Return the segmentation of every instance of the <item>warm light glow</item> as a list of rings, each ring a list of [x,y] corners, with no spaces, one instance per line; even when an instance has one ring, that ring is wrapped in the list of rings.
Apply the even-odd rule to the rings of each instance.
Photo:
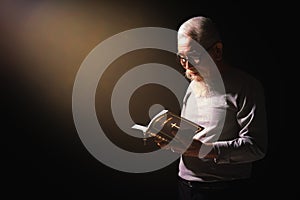
[[[97,44],[111,36],[139,24],[144,19],[137,13],[122,13],[121,6],[111,4],[75,2],[71,1],[66,2],[48,1],[26,3],[19,1],[7,1],[3,2],[0,10],[4,31],[7,35],[5,42],[9,48],[7,52],[17,68],[16,72],[21,74],[33,91],[39,94],[42,99],[55,104],[54,106],[60,109],[70,106],[72,89],[75,76],[82,62],[87,55]]]

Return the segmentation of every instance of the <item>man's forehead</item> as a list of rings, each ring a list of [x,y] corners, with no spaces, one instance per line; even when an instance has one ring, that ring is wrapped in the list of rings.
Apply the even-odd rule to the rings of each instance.
[[[189,37],[183,36],[179,36],[178,39],[178,50],[181,51],[200,51],[202,50],[201,45],[200,45],[195,41]]]
[[[191,44],[192,39],[189,37],[183,36],[179,36],[178,39],[178,45],[183,46],[187,46]]]

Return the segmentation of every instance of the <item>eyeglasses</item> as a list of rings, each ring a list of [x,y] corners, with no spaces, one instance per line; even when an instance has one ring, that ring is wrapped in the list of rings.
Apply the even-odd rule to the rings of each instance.
[[[182,65],[182,67],[186,69],[188,65],[188,68],[193,67],[201,62],[201,58],[203,55],[203,53],[195,52],[197,51],[191,51],[193,52],[189,52],[188,55],[182,55],[184,54],[177,53],[177,58],[178,62]],[[213,45],[206,49],[207,53],[209,51],[213,48],[216,43],[213,44]]]
[[[177,58],[178,62],[182,65],[183,68],[186,68],[188,63],[188,67],[193,67],[195,65],[200,63],[200,61],[201,55],[197,54],[199,55],[194,54],[193,56],[193,54],[187,55],[183,55],[179,53],[177,53]]]

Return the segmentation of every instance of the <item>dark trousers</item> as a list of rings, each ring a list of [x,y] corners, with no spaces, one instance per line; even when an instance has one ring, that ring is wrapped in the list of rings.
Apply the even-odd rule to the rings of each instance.
[[[216,183],[206,183],[192,182],[188,181],[178,178],[178,194],[179,200],[218,200],[223,199],[238,200],[253,199],[255,191],[251,187],[250,180],[227,181],[220,182]]]

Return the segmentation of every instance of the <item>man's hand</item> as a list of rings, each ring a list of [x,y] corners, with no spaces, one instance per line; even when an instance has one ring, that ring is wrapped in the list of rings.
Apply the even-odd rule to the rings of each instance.
[[[211,150],[203,157],[206,158],[210,158],[212,159],[216,157],[217,155],[213,148],[211,143],[204,143],[198,140],[194,139],[192,140],[190,145],[188,147],[181,143],[176,143],[171,145],[164,141],[158,140],[159,139],[155,140],[156,144],[162,149],[170,150],[173,152],[181,154],[185,156],[192,157],[199,157],[199,154],[200,148],[207,148]]]
[[[156,144],[162,149],[170,150],[177,153],[182,154],[186,156],[194,157],[198,157],[199,151],[201,147],[203,144],[202,142],[198,140],[192,139],[192,141],[187,142],[187,141],[184,143],[175,142],[175,144],[172,144],[172,145],[164,141],[157,139],[155,139]],[[187,148],[187,145],[185,144],[188,144],[191,143]]]

